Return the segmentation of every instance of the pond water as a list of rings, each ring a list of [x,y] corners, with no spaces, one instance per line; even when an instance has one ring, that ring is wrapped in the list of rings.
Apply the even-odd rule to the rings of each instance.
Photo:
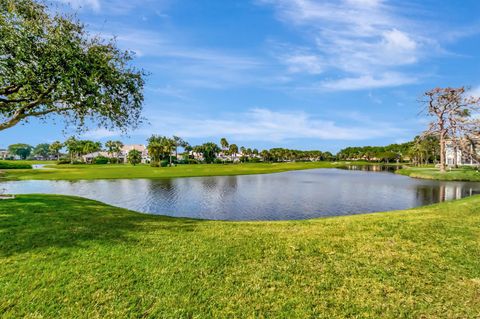
[[[16,194],[27,193],[41,193],[75,195],[97,200],[110,204],[146,213],[217,220],[286,220],[357,214],[410,208],[480,194],[480,183],[460,182],[445,182],[415,179],[386,172],[333,169],[316,169],[261,175],[181,178],[157,180],[140,179],[128,180],[62,181],[13,181],[0,183],[0,189],[6,189],[6,193]]]

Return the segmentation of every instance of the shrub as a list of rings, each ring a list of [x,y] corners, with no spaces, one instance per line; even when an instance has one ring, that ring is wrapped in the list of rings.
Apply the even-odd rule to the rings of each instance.
[[[74,160],[73,163],[70,162],[72,161],[68,158],[60,158],[57,162],[57,164],[61,165],[63,164],[73,164],[75,165],[80,164],[84,164],[84,162],[78,160]]]
[[[261,161],[261,159],[256,157],[252,158],[250,158],[250,162],[253,163],[260,163]]]
[[[0,169],[32,169],[32,166],[28,164],[16,163],[1,161],[0,162]]]
[[[150,164],[151,167],[159,167],[160,166],[159,162],[155,161],[152,161]]]
[[[191,164],[199,164],[199,161],[198,161],[194,159],[188,159],[188,162],[186,163]]]
[[[216,158],[214,161],[215,164],[224,164],[225,162],[225,161],[219,158]]]
[[[160,160],[160,167],[167,167],[169,163],[170,162],[166,160],[162,160],[161,162]]]
[[[109,158],[100,155],[93,159],[92,164],[107,164],[109,162]]]
[[[57,162],[57,164],[61,165],[64,164],[70,164],[71,160],[70,162],[70,159],[66,158],[60,158]]]
[[[108,161],[110,164],[113,164],[124,163],[122,162],[117,158],[109,158]]]
[[[240,158],[240,162],[244,163],[249,162],[249,157],[245,156],[241,156]]]

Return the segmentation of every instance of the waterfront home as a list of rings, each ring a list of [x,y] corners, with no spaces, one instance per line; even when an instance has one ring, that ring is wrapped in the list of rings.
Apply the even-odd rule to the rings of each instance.
[[[465,165],[470,166],[476,166],[480,165],[479,161],[477,160],[480,155],[480,139],[476,139],[467,146],[470,149],[467,151],[463,150],[459,147],[455,147],[453,141],[446,141],[446,161],[447,165],[452,166],[456,165],[465,166]],[[476,160],[472,155],[476,153],[478,155]]]
[[[0,159],[4,160],[8,158],[9,156],[9,154],[8,150],[4,149],[0,149]]]
[[[105,151],[100,151],[87,154],[82,156],[83,161],[87,163],[91,163],[94,159],[100,156],[108,158],[114,158],[118,159],[119,163],[128,163],[128,153],[132,150],[138,150],[141,154],[141,163],[150,163],[150,158],[148,155],[148,151],[145,145],[137,144],[132,144],[130,145],[124,145],[118,154],[112,154]]]

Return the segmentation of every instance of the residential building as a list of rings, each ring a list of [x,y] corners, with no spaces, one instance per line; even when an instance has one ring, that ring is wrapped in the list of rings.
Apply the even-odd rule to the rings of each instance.
[[[455,148],[452,141],[446,141],[446,163],[448,166],[452,166],[456,164],[462,166],[476,166],[480,164],[472,155],[475,151],[480,158],[480,139],[476,139],[470,146],[470,151],[466,152],[462,151],[459,147]]]
[[[4,149],[0,149],[0,159],[4,160],[7,159],[8,156],[9,158],[9,154],[8,150]]]
[[[111,154],[105,151],[94,152],[82,156],[83,161],[87,163],[91,163],[96,157],[101,156],[109,158],[117,158],[120,163],[128,163],[128,153],[132,150],[136,150],[140,152],[142,158],[141,163],[149,163],[150,159],[148,155],[148,151],[145,145],[137,144],[133,144],[131,145],[124,145],[120,150],[119,154]]]

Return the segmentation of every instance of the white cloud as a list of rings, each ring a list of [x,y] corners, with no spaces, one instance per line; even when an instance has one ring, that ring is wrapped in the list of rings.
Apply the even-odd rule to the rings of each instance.
[[[177,135],[186,138],[219,138],[224,136],[238,140],[246,141],[251,140],[259,141],[278,142],[293,139],[307,138],[325,140],[366,140],[374,138],[405,135],[405,130],[397,127],[391,123],[383,123],[366,118],[358,117],[354,125],[340,125],[333,121],[314,117],[304,112],[283,112],[260,108],[256,108],[243,113],[224,114],[215,119],[196,116],[189,116],[185,114],[164,114],[157,119],[149,116],[152,126],[133,133],[147,136],[154,132],[160,132],[167,135]]]
[[[100,128],[96,129],[90,130],[81,135],[82,138],[92,139],[96,140],[101,139],[112,137],[121,136],[122,134],[121,132],[117,131],[108,130],[104,128]]]
[[[171,0],[136,0],[132,1],[126,0],[52,0],[67,5],[75,9],[81,9],[87,11],[91,10],[96,13],[100,13],[110,15],[120,15],[131,14],[133,10],[140,8],[153,12],[158,16],[166,16],[162,11],[168,6]]]
[[[285,56],[284,61],[288,66],[288,71],[295,73],[299,72],[303,72],[311,74],[321,74],[324,70],[320,57],[310,54],[294,54],[292,55]]]
[[[56,0],[59,2],[67,4],[76,9],[84,8],[88,8],[93,10],[96,11],[100,11],[101,7],[100,0]]]
[[[338,91],[347,90],[352,90],[373,89],[385,87],[392,87],[416,83],[418,80],[417,78],[405,75],[398,73],[384,73],[386,74],[374,75],[364,75],[357,77],[352,77],[342,78],[338,80],[324,81],[320,84],[320,88],[322,89]]]
[[[471,96],[477,97],[480,98],[480,86],[476,86],[478,87],[474,88],[469,92]]]
[[[397,86],[412,82],[406,75],[402,75],[400,68],[409,65],[417,63],[426,55],[426,44],[430,47],[437,47],[432,40],[422,34],[423,30],[417,23],[402,16],[397,8],[381,0],[347,0],[335,1],[327,0],[323,1],[305,0],[259,0],[260,3],[272,5],[276,10],[278,18],[285,23],[300,30],[309,43],[308,47],[309,55],[305,56],[300,55],[296,56],[278,54],[279,59],[287,66],[289,71],[303,72],[312,74],[313,69],[317,74],[332,71],[345,73],[345,78],[338,81],[335,89],[362,89],[360,81],[366,80],[365,88],[375,88]],[[295,52],[295,45],[291,45],[290,51]],[[387,79],[386,75],[395,74],[393,78]],[[305,44],[300,48],[305,51]]]
[[[267,71],[265,63],[257,58],[228,51],[191,45],[188,41],[176,39],[182,37],[155,31],[129,28],[116,29],[116,40],[121,48],[135,52],[139,58],[149,58],[144,67],[153,73],[159,72],[178,84],[190,87],[211,88],[216,89],[239,85],[248,85],[265,81],[265,77],[274,82],[275,77]],[[93,32],[100,33],[107,38],[114,37],[114,32]]]

